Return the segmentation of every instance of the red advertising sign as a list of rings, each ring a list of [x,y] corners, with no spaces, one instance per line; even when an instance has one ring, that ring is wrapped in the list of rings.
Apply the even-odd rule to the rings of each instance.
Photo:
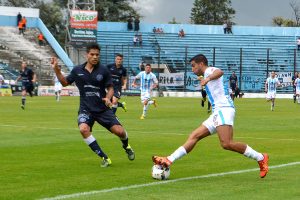
[[[70,22],[71,28],[80,29],[97,29],[97,11],[81,10],[71,10]]]

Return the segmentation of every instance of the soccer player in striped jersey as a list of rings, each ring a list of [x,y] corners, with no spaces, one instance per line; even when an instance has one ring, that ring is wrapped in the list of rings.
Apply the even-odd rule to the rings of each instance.
[[[300,103],[300,73],[298,73],[298,78],[296,78],[294,85],[296,89],[295,93],[296,99],[298,96],[298,100],[297,101],[299,105]]]
[[[151,99],[152,94],[152,90],[158,86],[158,81],[155,74],[151,72],[151,66],[150,64],[146,64],[145,69],[145,71],[140,72],[134,79],[132,85],[132,87],[137,87],[136,80],[139,79],[140,79],[141,100],[141,101],[144,106],[143,107],[143,112],[140,118],[141,119],[145,119],[146,115],[149,105],[153,104],[156,108],[157,104],[157,103],[155,99]]]
[[[265,83],[265,92],[267,93],[266,97],[267,101],[271,101],[271,111],[274,111],[275,102],[276,94],[276,88],[281,85],[278,79],[278,78],[275,77],[275,71],[272,71],[270,77],[268,77]]]
[[[54,88],[56,100],[57,102],[60,101],[60,96],[62,88],[62,86],[59,80],[55,74],[54,79]],[[62,70],[61,72],[64,77],[65,75],[65,74]],[[59,66],[58,67],[61,71],[61,66]]]
[[[203,74],[205,79],[201,80],[201,85],[206,87],[206,91],[209,99],[212,105],[212,113],[206,121],[192,132],[184,144],[167,157],[152,156],[152,159],[155,164],[163,165],[165,167],[169,167],[176,160],[186,155],[194,148],[198,141],[217,132],[220,143],[224,149],[236,152],[242,154],[247,157],[255,160],[258,162],[260,169],[260,177],[264,178],[268,171],[268,155],[260,153],[254,150],[246,144],[234,141],[233,138],[233,128],[235,113],[235,108],[232,100],[228,93],[228,90],[224,84],[223,79],[223,72],[221,69],[214,67],[209,67],[207,59],[203,54],[198,54],[190,60],[193,72],[198,76]]]

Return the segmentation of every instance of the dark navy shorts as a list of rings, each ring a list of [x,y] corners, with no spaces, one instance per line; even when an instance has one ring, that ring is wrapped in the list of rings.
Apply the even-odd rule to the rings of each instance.
[[[108,130],[110,131],[110,128],[115,125],[121,125],[121,124],[116,116],[111,109],[109,109],[105,111],[100,113],[90,113],[84,110],[78,112],[78,126],[83,123],[87,124],[89,125],[91,130],[90,130],[92,133],[92,128],[94,124],[95,121],[98,121],[97,122]]]
[[[32,92],[34,89],[34,87],[32,83],[25,83],[27,84],[22,84],[22,90],[26,90],[27,93],[32,93]]]
[[[114,95],[113,96],[119,99],[121,98],[121,90],[117,89],[119,88],[114,88]]]

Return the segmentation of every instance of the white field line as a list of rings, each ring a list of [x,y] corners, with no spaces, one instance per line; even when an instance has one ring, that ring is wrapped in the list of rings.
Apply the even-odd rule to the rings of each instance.
[[[101,193],[107,193],[117,191],[122,191],[131,189],[148,187],[153,186],[171,183],[182,181],[187,181],[197,179],[201,179],[215,177],[224,176],[226,175],[239,174],[256,171],[260,170],[257,168],[253,168],[255,169],[250,169],[242,170],[227,172],[220,173],[210,174],[199,176],[187,177],[164,181],[160,181],[142,184],[138,184],[121,187],[117,187],[108,189],[98,190],[86,192],[77,193],[65,195],[59,195],[59,196],[40,199],[41,200],[55,200],[68,199],[77,197],[88,196]],[[290,162],[292,163],[288,163],[279,165],[269,166],[269,169],[281,168],[289,166],[298,165],[300,164],[300,162]]]
[[[24,128],[29,128],[38,129],[57,130],[70,130],[79,131],[79,129],[77,128],[68,128],[50,127],[46,127],[48,126],[42,127],[31,127],[24,125],[18,125],[10,124],[12,125],[6,124],[0,124],[0,127],[5,127]],[[130,135],[130,132],[137,133],[141,133],[148,134],[152,133],[153,134],[155,132],[155,134],[164,135],[180,135],[187,136],[190,134],[168,132],[158,133],[156,131],[146,131],[134,130],[130,130],[129,133]],[[269,140],[290,141],[300,141],[300,139],[288,138],[266,138],[248,137],[237,137],[239,136],[233,138],[249,139],[264,140]],[[95,130],[95,132],[107,132],[107,130],[103,129],[99,130]]]

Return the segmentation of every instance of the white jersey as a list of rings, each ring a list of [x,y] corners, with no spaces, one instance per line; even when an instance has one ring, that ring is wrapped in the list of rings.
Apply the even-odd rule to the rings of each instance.
[[[227,85],[224,84],[223,80],[223,76],[220,77],[220,78],[213,80],[209,81],[206,85],[205,87],[207,94],[209,100],[212,106],[213,112],[215,109],[217,110],[221,108],[224,108],[229,107],[234,108],[234,105],[232,100],[228,93],[228,90]],[[209,67],[205,70],[204,77],[205,78],[206,78],[210,75],[216,70],[219,68],[213,67]]]
[[[298,92],[300,95],[300,78],[298,78],[294,81],[296,82],[294,83],[296,87],[296,91],[298,95]]]
[[[278,79],[279,78],[274,78],[268,77],[270,78],[266,78],[268,79],[266,80],[268,92],[274,92],[276,93],[277,84],[278,86],[280,83]]]
[[[157,77],[156,79],[156,75],[151,72],[147,74],[144,70],[143,72],[141,72],[135,77],[138,79],[140,79],[140,89],[142,93],[147,92],[151,92],[151,91],[153,84],[157,84],[158,82]]]
[[[62,86],[60,82],[57,77],[58,76],[55,76],[54,81],[54,85],[55,89],[54,87],[55,92],[60,91],[62,90]],[[65,75],[64,72],[61,72],[63,76]]]

